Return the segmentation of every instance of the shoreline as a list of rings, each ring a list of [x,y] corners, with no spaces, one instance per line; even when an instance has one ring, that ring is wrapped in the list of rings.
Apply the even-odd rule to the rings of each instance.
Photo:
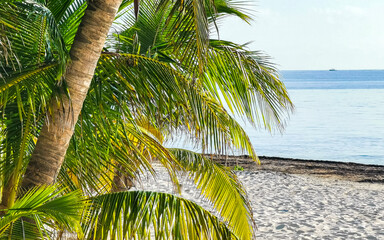
[[[225,166],[232,167],[237,164],[246,170],[251,171],[267,171],[280,172],[290,174],[310,175],[315,176],[356,182],[379,183],[384,184],[384,166],[380,165],[362,164],[358,163],[315,160],[310,160],[263,156],[259,156],[261,164],[260,165],[253,161],[251,159],[248,155],[227,155],[229,156],[221,155],[216,156],[212,155],[205,155],[208,157]]]

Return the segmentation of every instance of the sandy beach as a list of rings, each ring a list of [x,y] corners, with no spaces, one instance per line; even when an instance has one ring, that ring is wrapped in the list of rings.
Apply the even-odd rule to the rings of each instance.
[[[272,170],[271,163],[263,166],[249,166],[243,171],[238,171],[237,175],[244,185],[247,191],[252,205],[257,226],[257,239],[384,239],[384,184],[375,180],[383,176],[378,176],[371,182],[367,181],[370,175],[364,177],[364,172],[355,171],[355,177],[351,179],[352,173],[346,177],[342,173],[339,177],[335,174],[313,174],[300,170],[301,174]],[[167,175],[161,169],[157,169],[158,177],[155,181],[150,177],[138,184],[137,189],[153,190],[165,192],[169,192],[172,187]],[[200,198],[191,181],[181,176],[182,192],[181,196],[194,201],[210,210],[210,204]],[[327,167],[332,169],[332,163],[320,162]],[[376,173],[384,167],[377,166]],[[318,167],[316,171],[325,172]],[[308,162],[307,167],[315,164]],[[364,168],[365,164],[356,168]],[[281,164],[276,164],[282,168]],[[288,168],[286,163],[285,168]]]
[[[368,183],[359,183],[340,180],[320,178],[307,175],[296,175],[265,171],[255,172],[244,171],[237,174],[246,187],[254,210],[254,214],[258,227],[257,235],[259,239],[384,239],[384,185]]]

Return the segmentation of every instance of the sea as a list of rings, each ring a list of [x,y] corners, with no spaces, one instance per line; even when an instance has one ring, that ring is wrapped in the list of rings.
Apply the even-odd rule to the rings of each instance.
[[[343,70],[327,71],[282,71],[281,75],[295,106],[295,111],[291,116],[283,133],[276,132],[270,133],[264,130],[257,130],[243,122],[243,126],[246,130],[256,151],[259,156],[267,156],[319,160],[326,160],[380,165],[384,165],[384,70]]]
[[[276,131],[270,132],[264,129],[257,129],[235,116],[247,133],[258,156],[264,156],[316,160],[348,162],[379,165],[384,165],[384,70],[346,70],[298,71],[281,71],[280,75],[288,90],[289,95],[295,106],[295,110],[291,115],[283,132]],[[190,144],[183,141],[170,143],[169,147],[181,147],[198,152],[202,152],[200,148],[195,148]],[[234,150],[227,154],[239,155],[245,153]]]

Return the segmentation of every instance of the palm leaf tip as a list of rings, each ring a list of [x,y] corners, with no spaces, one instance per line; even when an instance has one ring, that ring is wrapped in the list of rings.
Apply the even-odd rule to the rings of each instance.
[[[97,239],[105,239],[108,237],[116,237],[142,239],[152,237],[158,239],[236,239],[236,237],[227,226],[216,217],[193,202],[170,194],[164,193],[133,191],[128,191],[98,196],[92,199],[93,207],[90,214],[94,225],[87,227],[88,234],[92,234]]]
[[[233,233],[241,239],[250,239],[254,238],[256,226],[253,216],[252,208],[249,201],[245,190],[242,184],[234,173],[228,169],[216,163],[200,154],[190,151],[182,149],[170,149],[170,150],[180,162],[184,169],[189,172],[189,176],[194,182],[197,188],[201,191],[201,195],[210,201],[217,213],[226,223]]]
[[[22,227],[20,231],[15,233],[25,234],[25,231],[30,231],[31,235],[33,233],[44,239],[49,231],[49,228],[42,223],[42,219],[49,219],[53,220],[51,227],[59,229],[66,229],[72,232],[76,232],[78,236],[82,236],[81,220],[83,207],[88,205],[79,191],[70,192],[70,193],[62,195],[63,190],[58,190],[58,185],[54,185],[50,186],[45,186],[35,187],[26,192],[21,198],[17,200],[13,206],[9,208],[4,216],[0,221],[0,236],[12,236],[15,232],[10,231],[14,225],[18,226],[25,223],[26,227]],[[23,223],[23,218],[33,219],[33,222]],[[15,239],[19,239],[20,236],[14,236]],[[38,231],[34,231],[39,228],[43,228]]]

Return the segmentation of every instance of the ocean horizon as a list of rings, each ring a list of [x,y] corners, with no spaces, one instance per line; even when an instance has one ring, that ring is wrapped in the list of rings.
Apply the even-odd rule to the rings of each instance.
[[[384,71],[384,67],[383,69],[342,69],[330,68],[328,69],[283,69],[279,70],[280,72],[297,71]]]
[[[369,164],[384,165],[384,70],[338,70],[334,71],[324,70],[290,70],[281,72],[281,76],[296,107],[295,111],[291,116],[283,134],[275,133],[271,134],[262,130],[255,130],[244,124],[243,126],[249,135],[258,155],[292,158],[351,162]]]
[[[286,70],[281,72],[281,77],[295,106],[295,111],[291,115],[283,134],[276,131],[271,133],[263,129],[255,129],[249,124],[239,121],[247,133],[258,156],[265,156],[300,159],[346,162],[351,162],[365,164],[384,165],[384,70],[338,70],[334,71],[324,70]],[[173,143],[172,146],[177,146],[200,152],[200,149],[195,149],[190,145],[183,143],[177,144]],[[237,155],[244,153],[236,151],[227,153]]]

